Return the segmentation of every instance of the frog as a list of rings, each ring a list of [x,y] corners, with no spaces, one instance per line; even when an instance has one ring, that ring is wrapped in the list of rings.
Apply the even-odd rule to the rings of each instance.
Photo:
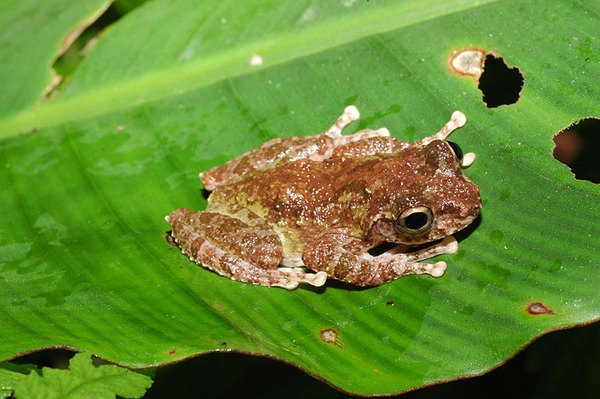
[[[458,146],[445,138],[466,123],[466,116],[458,110],[451,114],[451,118],[438,132],[411,143],[394,138],[387,128],[364,129],[350,135],[342,134],[345,127],[361,117],[357,107],[350,104],[329,129],[317,135],[276,138],[230,161],[199,174],[208,196],[206,209],[201,211],[179,208],[164,218],[171,226],[170,234],[183,253],[192,261],[223,276],[245,283],[294,289],[303,284],[321,287],[329,278],[360,287],[379,286],[411,273],[442,277],[447,267],[446,261],[422,262],[439,255],[456,253],[459,245],[453,234],[470,225],[479,215],[482,205],[479,189],[462,171],[475,160],[475,153],[463,154]],[[392,247],[378,254],[373,252],[387,243]]]

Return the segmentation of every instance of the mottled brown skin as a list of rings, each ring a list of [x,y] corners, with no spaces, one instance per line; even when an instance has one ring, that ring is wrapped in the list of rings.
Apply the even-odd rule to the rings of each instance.
[[[378,285],[410,273],[427,273],[438,277],[446,268],[444,261],[433,264],[418,262],[438,254],[456,252],[456,242],[450,235],[471,223],[480,212],[481,204],[478,188],[463,175],[460,162],[447,142],[440,140],[462,124],[454,119],[437,134],[412,144],[402,142],[388,136],[387,130],[363,131],[351,136],[340,136],[341,129],[349,122],[347,111],[329,131],[319,136],[274,140],[222,166],[209,170],[201,175],[205,186],[213,190],[206,211],[194,212],[180,208],[168,217],[174,237],[184,252],[194,261],[230,278],[257,284],[294,288],[301,282],[322,286],[327,276],[361,286]],[[424,208],[430,210],[429,225],[422,229],[408,229],[402,222],[405,214]],[[366,251],[384,242],[407,244],[376,257]],[[407,246],[427,243],[446,237],[441,243],[415,252],[401,253]],[[302,265],[318,273],[304,273]]]

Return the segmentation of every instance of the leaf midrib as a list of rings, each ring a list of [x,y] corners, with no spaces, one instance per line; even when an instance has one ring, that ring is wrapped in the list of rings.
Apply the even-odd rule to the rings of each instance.
[[[65,98],[58,97],[55,101],[40,105],[0,120],[0,139],[39,129],[82,120],[121,111],[176,95],[181,95],[226,80],[282,64],[372,36],[388,32],[488,4],[499,0],[483,0],[476,2],[469,0],[455,0],[451,2],[436,0],[434,4],[426,7],[418,1],[400,4],[394,3],[385,7],[372,7],[368,10],[345,15],[332,21],[328,19],[309,25],[300,31],[292,30],[271,39],[250,42],[233,49],[225,49],[207,58],[183,64],[175,64],[164,70],[143,74],[127,80],[116,82]],[[264,64],[256,67],[250,66],[249,61],[253,53],[263,56]]]

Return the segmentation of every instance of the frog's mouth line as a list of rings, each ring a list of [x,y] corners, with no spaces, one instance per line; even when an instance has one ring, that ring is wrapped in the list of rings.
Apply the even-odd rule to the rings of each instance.
[[[425,243],[413,245],[407,244],[389,242],[385,242],[374,247],[367,251],[372,256],[378,256],[390,251],[397,253],[406,253],[415,252],[420,250],[438,245],[443,239],[437,240]]]

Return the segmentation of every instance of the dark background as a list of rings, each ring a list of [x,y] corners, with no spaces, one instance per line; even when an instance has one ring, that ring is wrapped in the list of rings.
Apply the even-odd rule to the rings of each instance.
[[[423,388],[393,397],[405,399],[421,399],[459,397],[463,399],[484,398],[600,398],[600,322],[592,324],[571,329],[553,332],[541,337],[503,365],[482,376],[458,380]],[[247,399],[262,398],[284,398],[288,399],[315,398],[331,399],[355,397],[343,393],[291,366],[275,360],[236,353],[211,353],[157,369],[153,385],[143,398],[199,398],[214,399],[242,397]],[[69,359],[75,353],[64,350],[47,350],[25,356],[17,360],[18,363],[33,363],[42,366],[67,368]]]

